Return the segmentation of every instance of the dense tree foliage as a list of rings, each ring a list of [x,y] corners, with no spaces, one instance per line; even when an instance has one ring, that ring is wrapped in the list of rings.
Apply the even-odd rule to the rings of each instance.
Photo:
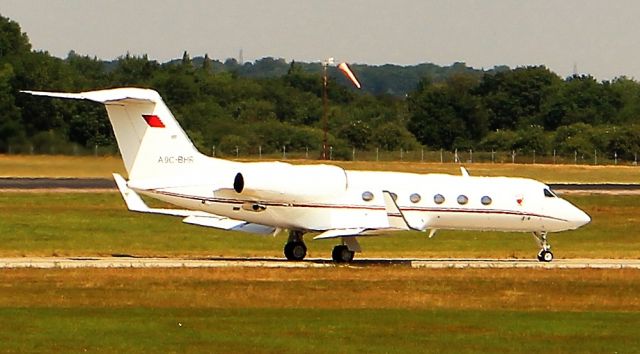
[[[222,154],[269,152],[288,150],[318,150],[322,143],[322,68],[320,63],[300,63],[271,58],[243,63],[231,58],[222,62],[206,56],[192,57],[186,50],[179,59],[164,63],[126,53],[116,60],[108,62],[70,52],[65,59],[53,57],[46,52],[32,51],[28,38],[17,23],[0,16],[0,152],[19,151],[62,152],[73,144],[89,148],[113,145],[114,139],[103,108],[93,103],[42,99],[19,93],[20,89],[76,91],[123,86],[151,87],[159,91],[200,150],[208,152],[214,147]],[[404,67],[392,65],[374,66],[355,64],[351,66],[364,86],[362,91],[357,90],[334,68],[329,69],[329,142],[334,148],[334,156],[348,158],[352,149],[416,150],[422,147],[434,149],[468,149],[534,151],[539,154],[564,153],[589,157],[596,153],[633,159],[640,148],[640,83],[625,77],[602,83],[587,75],[562,78],[543,66],[511,68],[498,67],[485,71],[469,68],[462,62],[446,67],[426,64]]]

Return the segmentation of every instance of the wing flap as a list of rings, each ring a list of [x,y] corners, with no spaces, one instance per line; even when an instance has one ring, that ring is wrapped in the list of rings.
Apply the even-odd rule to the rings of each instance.
[[[350,228],[348,229],[334,229],[325,231],[318,235],[313,238],[314,240],[325,239],[330,239],[343,237],[350,236],[354,236],[358,235],[362,233],[367,229],[363,228]]]
[[[196,216],[194,215],[186,217],[182,222],[189,224],[202,226],[221,229],[234,231],[238,231],[257,234],[269,235],[274,233],[276,229],[269,226],[245,222],[245,221],[238,220],[217,216],[211,213],[210,216]]]

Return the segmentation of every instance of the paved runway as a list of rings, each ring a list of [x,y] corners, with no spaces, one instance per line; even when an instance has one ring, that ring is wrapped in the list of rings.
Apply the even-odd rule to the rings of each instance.
[[[11,177],[0,177],[0,190],[21,190],[25,191],[34,190],[50,190],[59,189],[67,191],[108,190],[117,191],[115,183],[113,179],[107,178],[33,178]],[[640,184],[627,184],[607,183],[585,184],[563,183],[549,184],[553,190],[560,193],[604,193],[627,194],[640,194]]]
[[[329,259],[309,259],[299,262],[292,262],[279,258],[153,258],[131,257],[21,257],[17,258],[0,258],[0,268],[42,268],[46,269],[61,268],[196,268],[252,267],[273,268],[323,268],[341,266],[346,265],[337,265]],[[348,267],[389,266],[438,269],[447,268],[473,268],[486,269],[497,268],[556,269],[640,269],[640,260],[623,259],[558,259],[546,264],[537,260],[505,259],[412,259],[399,258],[391,259],[371,258],[355,259]]]

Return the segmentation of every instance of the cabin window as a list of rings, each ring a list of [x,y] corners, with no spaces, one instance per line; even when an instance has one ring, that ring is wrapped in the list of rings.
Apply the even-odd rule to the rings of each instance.
[[[434,197],[434,202],[437,204],[441,204],[445,202],[445,197],[441,194],[436,194]]]
[[[410,195],[410,198],[409,198],[412,203],[417,203],[421,200],[421,196],[419,195],[420,194],[414,193]]]
[[[365,201],[370,201],[374,199],[374,197],[373,193],[369,191],[366,191],[362,193],[362,199]]]
[[[492,199],[488,196],[483,196],[481,199],[481,203],[484,205],[490,205],[492,203]]]
[[[460,205],[464,205],[468,203],[468,197],[464,195],[459,195],[457,199],[457,201]]]
[[[554,198],[557,196],[549,189],[544,189],[544,193],[545,197]]]

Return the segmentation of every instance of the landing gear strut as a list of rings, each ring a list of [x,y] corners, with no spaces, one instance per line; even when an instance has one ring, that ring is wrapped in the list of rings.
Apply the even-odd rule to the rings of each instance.
[[[551,247],[547,240],[547,232],[543,231],[544,232],[534,232],[533,234],[536,240],[541,248],[537,256],[538,261],[545,262],[551,262],[554,257],[551,251]]]
[[[303,240],[303,233],[304,232],[300,231],[293,230],[289,232],[289,236],[288,241],[285,245],[284,249],[284,253],[285,257],[289,260],[295,261],[299,261],[303,260],[306,255],[307,251],[306,245]]]

